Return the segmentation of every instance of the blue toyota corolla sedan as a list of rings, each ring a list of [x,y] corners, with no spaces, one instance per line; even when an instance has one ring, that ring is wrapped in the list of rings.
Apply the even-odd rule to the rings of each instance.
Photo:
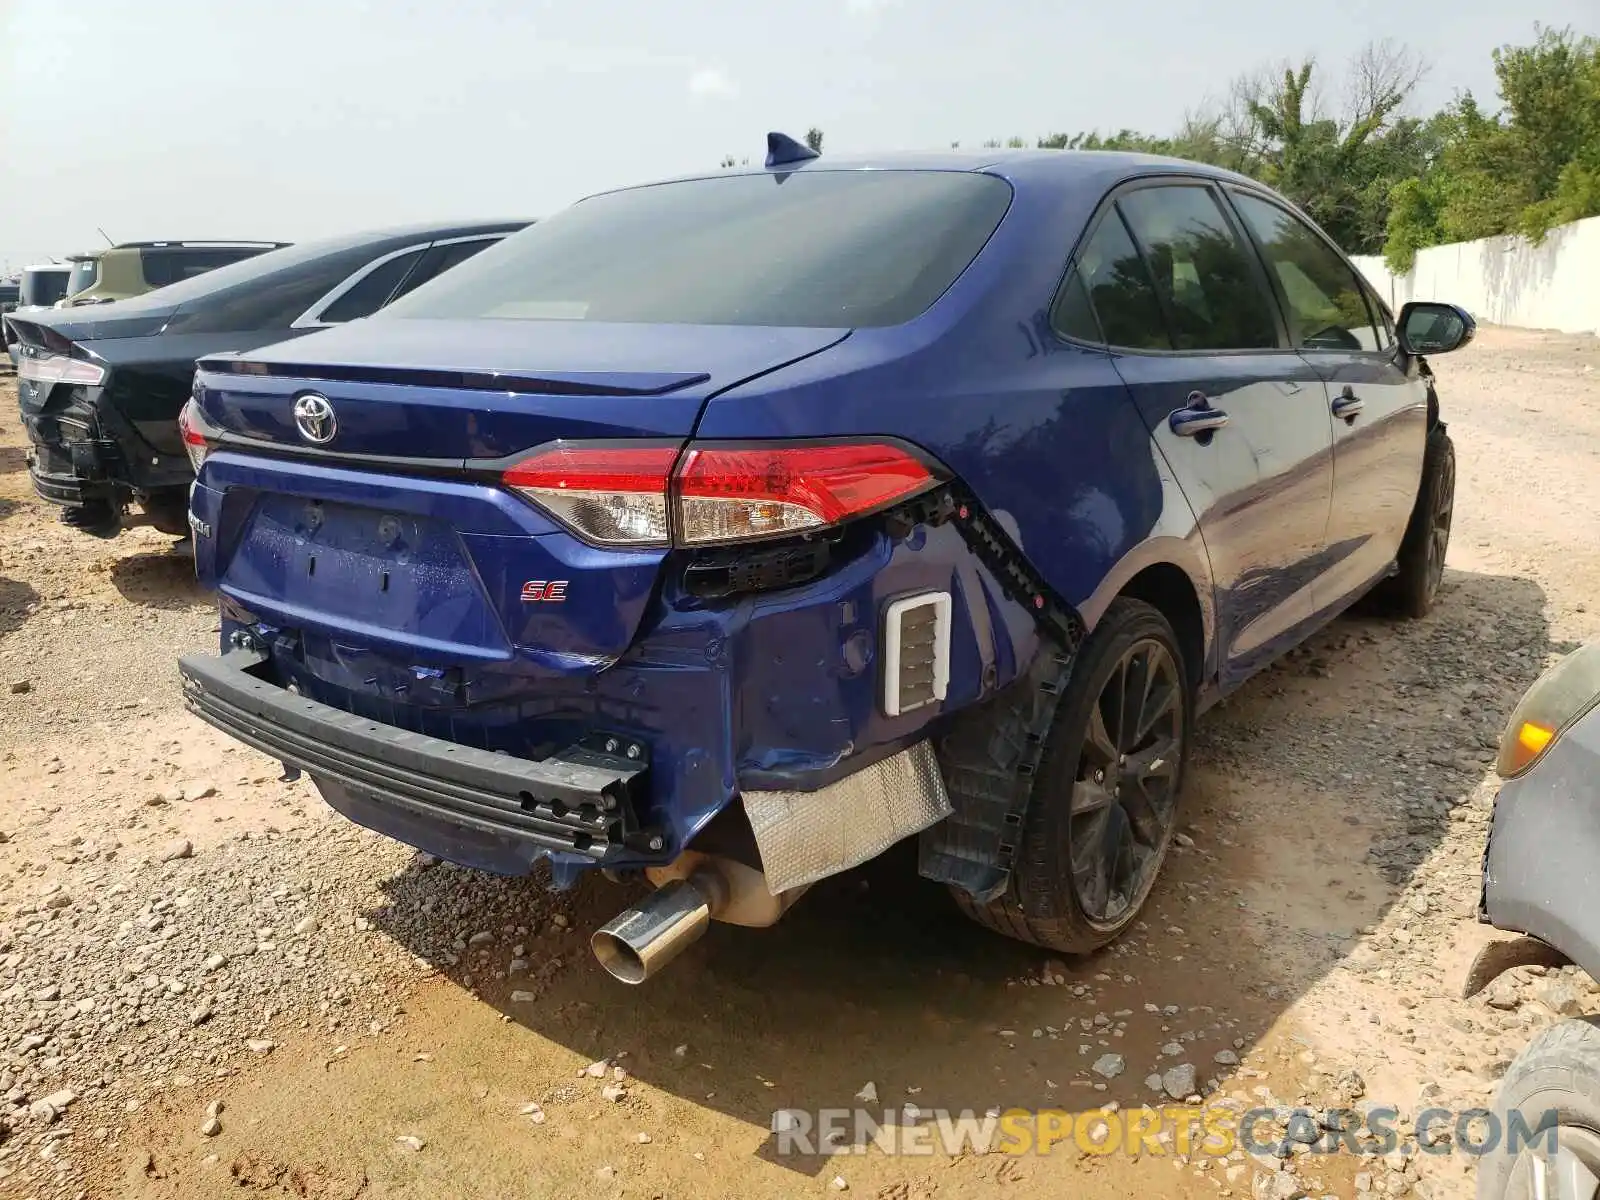
[[[222,654],[181,660],[187,704],[205,720],[312,777],[329,803],[355,821],[464,865],[518,874],[547,859],[558,887],[593,868],[646,874],[657,888],[593,934],[595,952],[618,979],[644,980],[717,921],[768,926],[812,884],[916,834],[922,874],[948,884],[966,913],[1006,934],[1071,953],[1103,946],[1135,921],[1172,840],[1194,715],[1369,592],[1403,615],[1425,615],[1440,586],[1453,506],[1454,462],[1426,359],[1470,340],[1472,317],[1448,304],[1408,304],[1396,320],[1335,245],[1282,198],[1246,178],[1180,161],[1110,153],[1016,152],[831,161],[773,134],[766,166],[592,196],[492,248],[369,319],[270,348],[202,360],[182,426],[198,472],[190,510],[199,578],[220,593]]]

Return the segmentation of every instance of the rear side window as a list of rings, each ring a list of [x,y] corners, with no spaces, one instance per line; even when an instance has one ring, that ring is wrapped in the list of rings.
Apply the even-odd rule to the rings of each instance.
[[[1315,350],[1377,351],[1387,342],[1376,329],[1361,286],[1354,273],[1312,228],[1280,206],[1250,195],[1235,192],[1234,203],[1262,249],[1284,295],[1296,347]]]
[[[337,323],[369,316],[387,303],[396,290],[423,257],[424,249],[419,248],[379,263],[318,314],[317,319],[324,322]]]
[[[1117,202],[1144,253],[1157,291],[1169,317],[1174,347],[1179,350],[1230,350],[1268,348],[1277,346],[1277,327],[1270,300],[1259,281],[1246,248],[1233,231],[1210,188],[1196,185],[1146,187],[1125,195]]]
[[[1113,346],[1135,349],[1170,350],[1172,345],[1157,296],[1145,264],[1114,207],[1106,213],[1092,236],[1078,254],[1073,272],[1080,280],[1093,314],[1078,313],[1071,288],[1066,291],[1056,313],[1057,326],[1066,334],[1086,340],[1103,341]],[[1094,319],[1097,315],[1100,329],[1095,331]]]
[[[404,281],[392,300],[408,294],[425,282],[467,260],[497,242],[497,238],[480,238],[437,245],[427,251],[418,267]]]
[[[887,171],[799,171],[790,173],[735,175],[654,185],[591,197],[503,242],[391,305],[378,319],[409,317],[583,320],[612,322],[849,328],[896,325],[912,319],[929,307],[969,265],[999,224],[1010,202],[1010,185],[995,177],[967,172]]]

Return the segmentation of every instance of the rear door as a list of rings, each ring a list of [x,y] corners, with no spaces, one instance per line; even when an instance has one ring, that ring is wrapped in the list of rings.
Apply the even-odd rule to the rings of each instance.
[[[1163,180],[1126,187],[1105,212],[1079,263],[1108,342],[1129,350],[1115,360],[1142,416],[1198,517],[1214,575],[1219,672],[1223,687],[1239,681],[1278,654],[1314,612],[1312,583],[1324,568],[1325,535],[1331,492],[1331,421],[1321,380],[1307,361],[1286,345],[1286,336],[1258,262],[1230,218],[1217,190],[1202,180]]]

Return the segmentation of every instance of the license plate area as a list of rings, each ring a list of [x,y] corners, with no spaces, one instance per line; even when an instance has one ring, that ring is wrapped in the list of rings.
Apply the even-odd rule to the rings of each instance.
[[[367,507],[270,494],[262,497],[228,572],[228,581],[244,592],[269,597],[328,624],[354,629],[375,627],[427,641],[502,650],[508,644],[461,543],[450,527],[430,518]]]

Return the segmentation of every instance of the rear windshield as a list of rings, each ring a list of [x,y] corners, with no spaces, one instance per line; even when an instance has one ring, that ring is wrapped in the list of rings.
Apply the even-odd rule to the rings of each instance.
[[[391,305],[375,318],[502,318],[647,323],[853,328],[901,324],[927,309],[972,261],[1002,219],[1010,200],[1010,186],[996,177],[964,172],[870,171],[745,174],[663,184],[593,196],[497,245]]]
[[[69,268],[64,265],[59,267],[25,270],[21,279],[20,300],[21,305],[52,305],[66,296]]]
[[[141,270],[146,283],[152,288],[159,288],[206,273],[217,268],[257,256],[267,251],[270,247],[195,248],[186,247],[165,247],[161,248],[145,248],[140,250]]]

